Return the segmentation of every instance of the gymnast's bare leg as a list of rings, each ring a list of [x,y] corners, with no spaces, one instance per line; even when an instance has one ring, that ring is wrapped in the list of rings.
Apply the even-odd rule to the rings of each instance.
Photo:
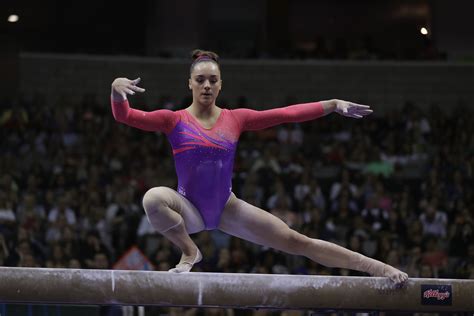
[[[180,248],[182,252],[182,256],[180,261],[176,267],[170,270],[170,272],[189,272],[195,263],[199,262],[203,258],[197,246],[189,235],[204,230],[205,226],[199,212],[190,201],[171,188],[165,187],[156,187],[147,191],[143,198],[143,206],[148,218],[154,229],[163,235],[175,245]]]
[[[292,254],[305,256],[314,261],[329,267],[335,267],[356,270],[368,273],[374,276],[382,276],[387,277],[396,283],[400,283],[405,281],[409,278],[407,274],[377,260],[372,259],[332,243],[317,239],[313,239],[299,233],[291,229],[281,220],[273,215],[238,198],[233,194],[227,203],[221,218],[219,229],[229,234],[258,244],[286,252]]]

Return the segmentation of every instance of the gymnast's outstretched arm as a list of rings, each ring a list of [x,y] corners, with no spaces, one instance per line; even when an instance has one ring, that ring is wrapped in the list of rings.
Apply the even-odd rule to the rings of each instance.
[[[148,131],[160,131],[167,134],[171,132],[179,119],[175,112],[168,110],[159,110],[148,112],[130,108],[129,102],[127,99],[127,95],[133,95],[137,92],[145,92],[145,89],[137,86],[140,81],[140,77],[134,80],[130,80],[126,78],[117,78],[112,82],[111,103],[113,116],[118,121],[133,127]]]
[[[263,129],[278,125],[284,123],[301,122],[313,120],[333,112],[352,118],[361,118],[373,112],[369,106],[336,99],[331,100],[299,104],[262,111],[258,111],[249,109],[237,109],[232,112],[241,125],[241,131],[249,131]]]

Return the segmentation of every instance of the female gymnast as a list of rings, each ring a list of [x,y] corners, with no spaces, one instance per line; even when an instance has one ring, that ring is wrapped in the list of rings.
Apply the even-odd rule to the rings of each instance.
[[[119,122],[147,131],[159,131],[165,133],[172,147],[178,179],[177,191],[167,187],[156,187],[147,191],[143,198],[143,206],[149,220],[154,228],[182,250],[181,260],[170,272],[188,272],[203,258],[200,251],[189,235],[204,230],[218,229],[229,234],[261,245],[297,255],[302,255],[325,266],[357,270],[376,276],[386,276],[397,284],[408,280],[407,274],[393,267],[332,243],[307,237],[291,229],[277,217],[236,197],[231,188],[232,171],[238,138],[242,132],[260,130],[284,123],[310,121],[334,112],[347,117],[361,118],[373,112],[370,107],[336,99],[260,111],[242,108],[233,110],[221,108],[216,105],[216,100],[222,87],[221,73],[217,54],[207,51],[195,50],[192,55],[193,61],[190,67],[189,87],[193,96],[192,104],[184,110],[172,111],[165,109],[147,112],[130,108],[127,96],[146,91],[137,85],[141,79],[116,78],[112,83],[111,104],[114,118]]]

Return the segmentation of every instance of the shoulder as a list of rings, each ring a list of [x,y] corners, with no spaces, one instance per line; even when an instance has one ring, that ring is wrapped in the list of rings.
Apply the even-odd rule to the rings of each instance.
[[[230,114],[234,116],[236,119],[241,121],[252,115],[252,114],[257,111],[251,109],[245,108],[235,108],[237,109],[233,109],[227,110]]]

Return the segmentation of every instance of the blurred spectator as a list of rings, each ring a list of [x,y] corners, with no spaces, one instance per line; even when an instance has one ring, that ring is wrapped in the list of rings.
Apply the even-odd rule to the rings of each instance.
[[[386,230],[389,225],[389,220],[390,216],[387,210],[379,207],[378,198],[375,194],[367,201],[367,205],[361,212],[362,217],[363,217],[365,222],[370,225],[373,231],[377,231]]]
[[[109,269],[110,267],[110,265],[108,257],[105,253],[100,252],[95,254],[91,265],[90,267],[94,269]]]
[[[132,199],[130,192],[125,188],[124,188],[118,192],[116,198],[116,202],[109,205],[106,211],[106,217],[107,223],[112,239],[113,248],[121,253],[127,249],[136,242],[136,232],[141,218],[142,212],[138,206]]]
[[[407,267],[405,271],[408,273],[409,277],[420,277],[420,272],[419,270],[421,266],[421,260],[422,258],[421,253],[422,255],[421,247],[417,246],[414,247],[408,251],[406,267]]]
[[[326,204],[326,200],[323,194],[320,186],[317,180],[313,178],[307,173],[303,173],[300,182],[295,185],[293,195],[299,206],[301,206],[304,200],[309,199],[314,206],[320,209],[325,210]]]
[[[51,256],[50,254],[50,259],[46,261],[46,267],[51,268],[66,268],[68,265],[68,258],[65,256],[64,251],[62,247],[59,243],[55,243],[52,247]]]
[[[288,193],[286,191],[283,182],[279,179],[275,182],[274,187],[274,192],[268,199],[266,203],[267,208],[270,209],[276,209],[278,204],[280,208],[282,207],[290,209],[292,209],[292,200]]]
[[[12,202],[8,200],[6,194],[2,191],[0,191],[0,233],[12,234],[14,232],[16,223],[16,217],[13,206]]]
[[[64,217],[65,220],[68,225],[75,225],[76,223],[76,217],[75,213],[69,206],[70,201],[68,196],[64,195],[65,196],[61,196],[58,200],[57,206],[53,207],[49,212],[48,216],[48,220],[49,222],[54,223],[58,222],[60,217]]]
[[[419,277],[422,278],[434,278],[438,277],[435,272],[432,266],[426,264],[422,264],[419,269]]]
[[[32,193],[25,193],[22,200],[17,208],[17,215],[20,222],[26,222],[28,218],[36,218],[36,220],[42,221],[46,217],[46,213],[44,208],[42,204],[37,202],[37,197]]]
[[[93,268],[95,264],[94,262],[96,254],[101,253],[106,253],[106,247],[101,243],[100,238],[98,233],[90,230],[82,241],[80,245],[80,258],[84,264],[85,267],[89,268]]]
[[[8,258],[10,254],[10,252],[6,243],[4,236],[0,233],[0,266],[5,266]]]
[[[448,257],[446,252],[442,249],[439,241],[436,236],[430,236],[426,239],[424,250],[422,254],[421,263],[424,264],[429,265],[439,276],[438,271],[441,270],[446,269],[448,264]]]
[[[336,200],[343,191],[346,190],[349,194],[351,198],[356,198],[358,195],[358,190],[357,186],[350,181],[350,174],[348,170],[344,169],[341,174],[341,180],[338,182],[334,182],[332,186],[331,185],[330,195],[330,199],[332,200]]]
[[[446,237],[447,233],[447,217],[445,212],[437,211],[433,202],[426,204],[423,212],[420,216],[420,221],[422,225],[423,229],[423,235],[433,235],[439,237]]]

